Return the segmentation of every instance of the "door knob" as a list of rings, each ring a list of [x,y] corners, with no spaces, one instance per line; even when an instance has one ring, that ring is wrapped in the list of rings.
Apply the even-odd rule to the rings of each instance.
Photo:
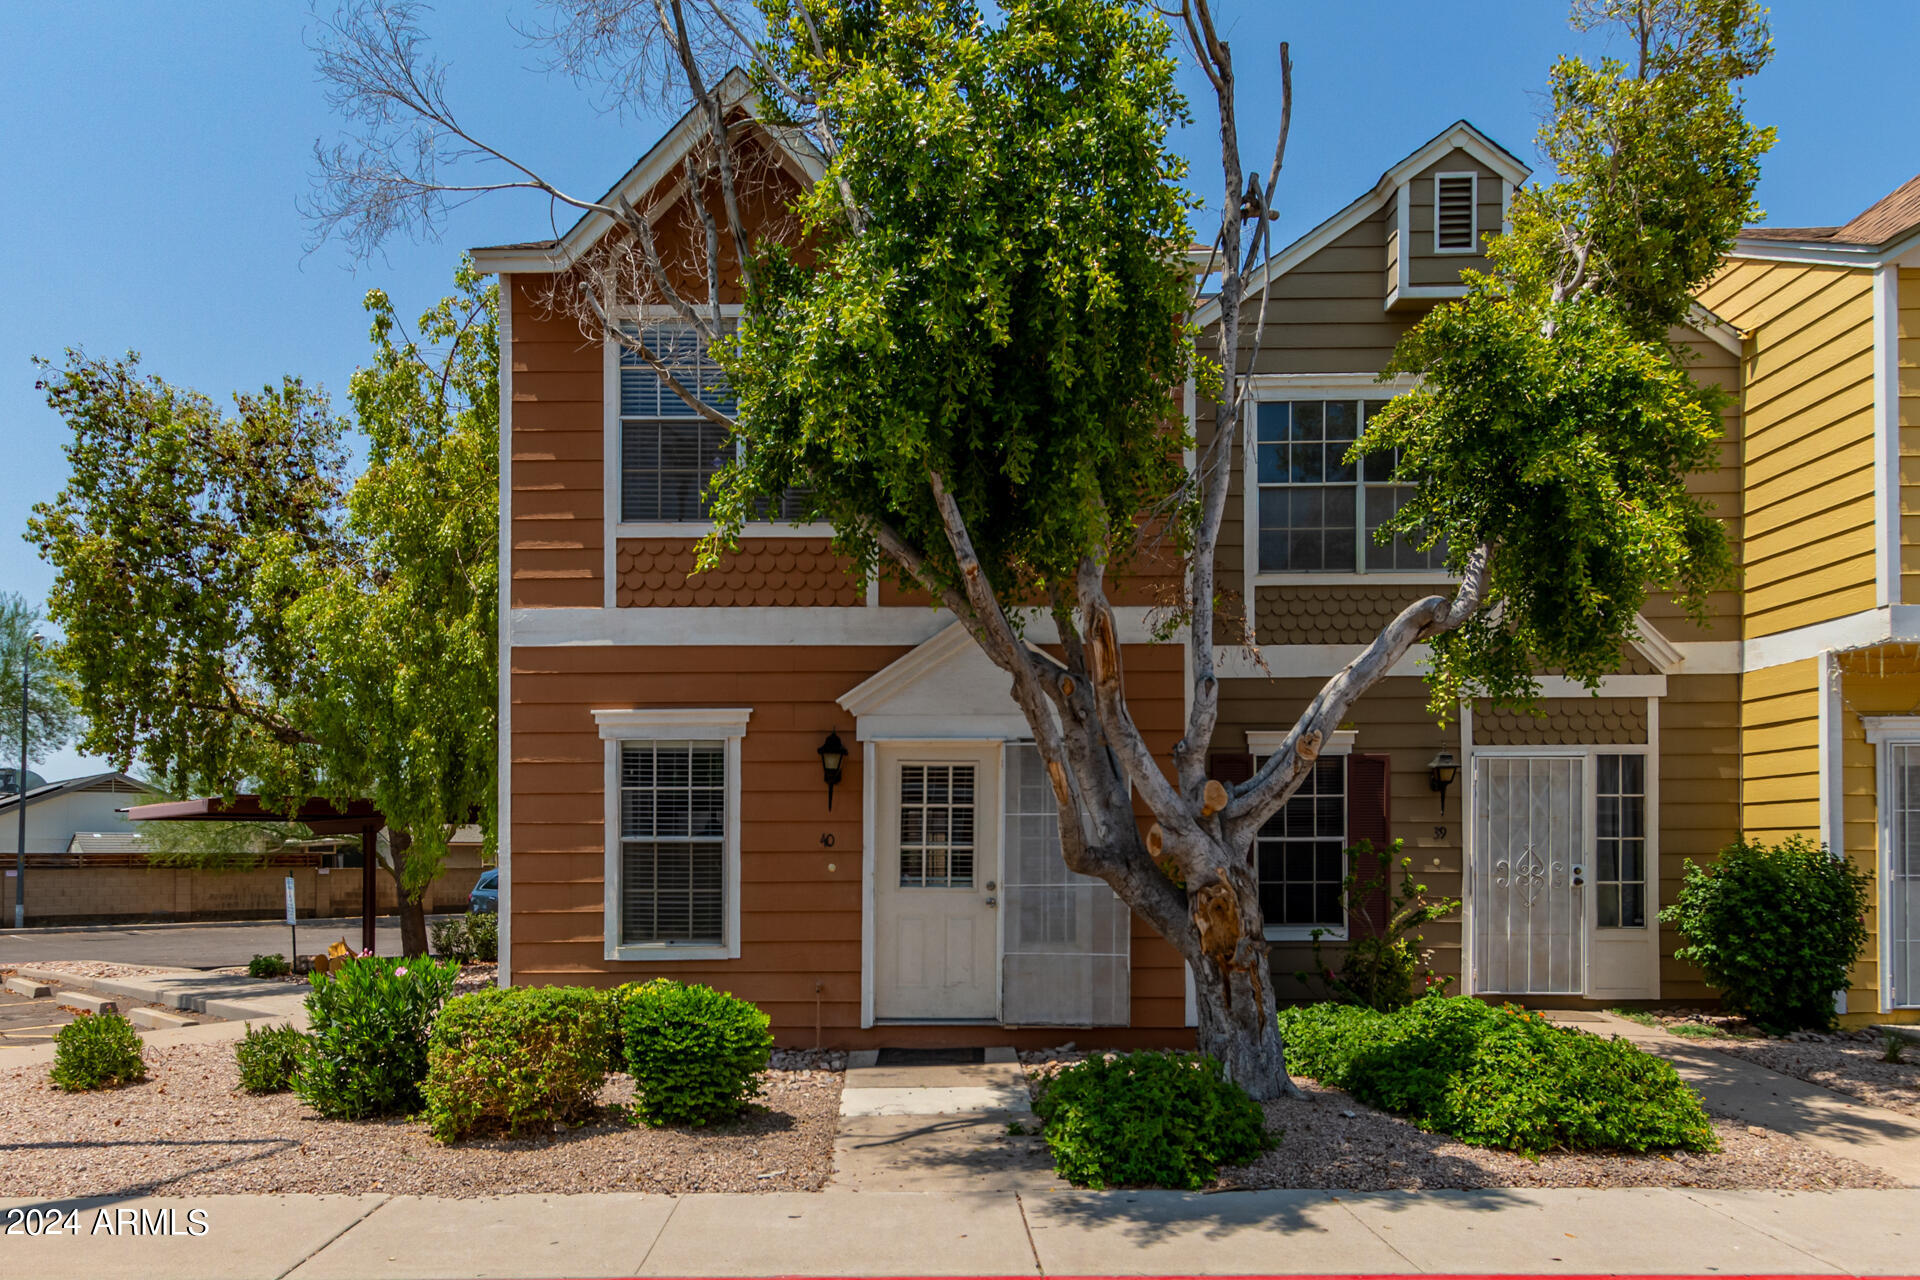
[[[1584,885],[1583,874],[1583,867],[1579,865],[1572,866],[1572,884],[1576,887]]]
[[[985,900],[986,905],[990,907],[997,907],[997,897],[989,895]]]

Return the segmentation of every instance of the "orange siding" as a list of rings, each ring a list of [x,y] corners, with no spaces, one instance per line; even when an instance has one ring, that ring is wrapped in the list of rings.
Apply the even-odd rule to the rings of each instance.
[[[858,606],[865,603],[866,583],[850,575],[825,538],[746,538],[716,569],[696,574],[693,542],[684,538],[621,539],[617,545],[617,605],[628,607]]]

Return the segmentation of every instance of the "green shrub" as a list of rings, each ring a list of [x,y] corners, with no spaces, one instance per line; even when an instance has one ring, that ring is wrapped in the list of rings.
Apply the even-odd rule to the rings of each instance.
[[[1803,1029],[1830,1030],[1835,1024],[1834,993],[1847,988],[1851,968],[1868,938],[1864,920],[1873,878],[1801,836],[1790,836],[1775,846],[1739,839],[1722,850],[1712,867],[1688,862],[1681,892],[1659,917],[1682,933],[1686,945],[1676,951],[1676,957],[1695,966],[1721,992],[1724,1005],[1773,1035]]]
[[[578,987],[488,989],[449,1000],[434,1023],[428,1047],[428,1075],[423,1089],[430,1128],[438,1139],[449,1142],[478,1133],[518,1133],[558,1121],[575,1122],[590,1113],[610,1068],[612,1008],[604,993]]]
[[[479,962],[496,962],[498,958],[498,916],[493,913],[472,913],[434,923],[430,928],[432,950],[442,957],[460,964]]]
[[[622,991],[620,1021],[626,1064],[636,1086],[636,1116],[649,1125],[680,1124],[704,1125],[737,1116],[761,1090],[760,1076],[770,1061],[772,1042],[769,1016],[750,1003],[707,987],[657,979]]]
[[[1551,1024],[1521,1009],[1491,1007],[1468,997],[1430,997],[1388,1014],[1359,1007],[1325,1004],[1283,1010],[1279,1018],[1292,1070],[1470,1144],[1506,1148],[1534,1156],[1549,1149],[1595,1150],[1715,1149],[1718,1143],[1699,1100],[1668,1063],[1618,1038],[1606,1039]]]
[[[1113,1057],[1095,1056],[1058,1072],[1048,1083],[1035,1106],[1057,1173],[1074,1185],[1093,1188],[1152,1185],[1194,1190],[1213,1180],[1221,1164],[1244,1163],[1272,1145],[1260,1106],[1238,1085],[1226,1079],[1215,1059],[1192,1054],[1144,1051]]]
[[[426,1045],[433,1020],[448,997],[458,972],[457,966],[424,958],[402,959],[363,957],[351,960],[331,975],[314,974],[306,1001],[311,1046],[294,1081],[294,1091],[324,1117],[355,1119],[375,1115],[416,1112],[421,1106],[420,1084],[426,1077]]]
[[[291,972],[291,965],[282,954],[255,955],[248,964],[249,977],[267,979],[282,977]]]
[[[254,1029],[247,1023],[244,1037],[236,1047],[236,1060],[242,1087],[251,1093],[262,1094],[283,1092],[292,1087],[308,1042],[308,1036],[289,1025]]]
[[[129,1021],[115,1012],[97,1015],[83,1014],[59,1030],[55,1039],[55,1055],[49,1078],[56,1088],[71,1092],[98,1090],[146,1079],[142,1042]]]
[[[1423,996],[1442,992],[1450,980],[1437,975],[1430,966],[1431,953],[1418,930],[1460,909],[1459,899],[1427,900],[1428,886],[1413,879],[1412,858],[1398,858],[1402,872],[1399,888],[1388,895],[1383,920],[1373,920],[1373,893],[1391,886],[1396,856],[1400,856],[1404,841],[1395,838],[1385,850],[1378,850],[1366,839],[1347,850],[1349,872],[1342,883],[1353,926],[1337,971],[1323,957],[1320,928],[1311,931],[1314,971],[1296,973],[1296,977],[1310,988],[1318,984],[1330,999],[1381,1010],[1400,1008]]]

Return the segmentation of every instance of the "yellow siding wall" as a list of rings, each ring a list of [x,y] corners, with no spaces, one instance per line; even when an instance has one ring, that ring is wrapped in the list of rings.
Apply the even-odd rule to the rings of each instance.
[[[1739,728],[1739,676],[1729,675],[1669,676],[1667,697],[1659,701],[1660,794],[1659,803],[1659,903],[1664,906],[1676,900],[1688,861],[1706,863],[1741,830]],[[1681,941],[1676,931],[1663,925],[1660,946],[1661,994],[1667,1000],[1702,1000],[1713,995],[1697,971],[1673,957]]]
[[[1908,603],[1920,602],[1920,270],[1901,270],[1898,274],[1899,287],[1898,310],[1899,345],[1898,374],[1902,535],[1902,600]]]
[[[1742,686],[1740,741],[1742,757],[1742,828],[1747,835],[1770,841],[1795,833],[1817,838],[1820,828],[1818,758],[1818,662],[1810,659],[1747,673]]]
[[[1872,304],[1870,272],[1828,266],[1740,261],[1732,264],[1700,294],[1704,305],[1752,335],[1746,365],[1743,471],[1746,484],[1743,508],[1745,636],[1769,634],[1874,608]]]

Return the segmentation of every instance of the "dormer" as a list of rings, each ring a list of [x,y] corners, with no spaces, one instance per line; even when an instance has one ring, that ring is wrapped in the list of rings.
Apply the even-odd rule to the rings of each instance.
[[[1486,270],[1485,239],[1503,231],[1512,190],[1528,176],[1525,166],[1462,120],[1382,176],[1381,187],[1391,190],[1385,209],[1385,309],[1390,312],[1416,311],[1465,294],[1462,270]]]

